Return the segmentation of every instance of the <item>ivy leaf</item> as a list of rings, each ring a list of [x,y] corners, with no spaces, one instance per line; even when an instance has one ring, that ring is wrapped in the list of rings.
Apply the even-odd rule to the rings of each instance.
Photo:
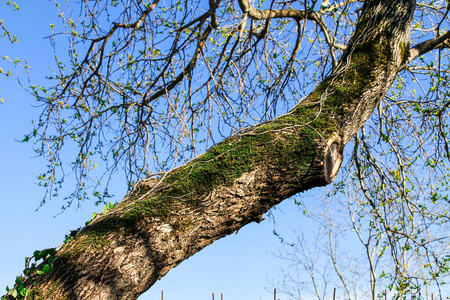
[[[13,298],[17,298],[18,294],[17,289],[14,288],[12,291],[11,295]]]
[[[50,256],[48,259],[48,263],[51,264],[53,263],[56,258],[55,256]]]
[[[42,268],[43,273],[49,274],[53,268],[53,264],[44,264],[43,269]]]
[[[39,255],[40,251],[39,250],[35,250],[33,253],[33,255],[35,258],[35,260],[39,260],[40,259]]]
[[[57,252],[55,248],[48,248],[50,249],[46,249],[46,253],[51,256],[52,256],[56,255],[56,251]]]

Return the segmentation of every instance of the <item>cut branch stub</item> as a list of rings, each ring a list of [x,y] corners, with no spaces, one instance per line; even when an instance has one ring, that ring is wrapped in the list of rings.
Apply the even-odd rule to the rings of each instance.
[[[325,155],[324,162],[324,167],[325,177],[327,182],[330,183],[334,180],[338,173],[340,166],[342,162],[342,158],[340,142],[339,140],[333,139],[335,140],[330,140],[328,143],[328,148]]]

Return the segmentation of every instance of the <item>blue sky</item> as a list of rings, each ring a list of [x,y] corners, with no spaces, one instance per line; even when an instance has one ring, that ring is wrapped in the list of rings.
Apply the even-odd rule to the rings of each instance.
[[[44,190],[36,185],[35,176],[45,167],[45,162],[39,158],[33,158],[32,144],[16,142],[32,129],[31,120],[38,118],[39,108],[34,107],[34,99],[21,88],[14,76],[0,76],[0,98],[4,98],[4,103],[0,105],[0,199],[1,203],[0,218],[0,288],[4,293],[6,285],[12,286],[16,275],[20,274],[24,266],[24,257],[33,255],[33,250],[54,247],[62,243],[65,234],[83,225],[89,219],[94,211],[101,211],[103,207],[96,207],[91,203],[86,203],[79,209],[72,208],[59,215],[62,200],[54,199],[36,211],[42,198]],[[269,219],[259,224],[251,224],[241,230],[236,234],[218,241],[183,263],[172,271],[139,299],[160,299],[161,290],[164,290],[164,299],[202,300],[211,299],[211,293],[215,293],[218,300],[222,292],[225,299],[245,299],[249,300],[272,299],[273,283],[282,280],[282,274],[278,271],[284,262],[276,258],[273,254],[279,252],[280,240],[273,235],[274,225]],[[28,60],[31,80],[35,84],[44,83],[53,63],[53,53],[49,41],[43,38],[51,33],[49,24],[55,22],[56,12],[54,5],[51,1],[27,1],[19,4],[21,9],[18,13],[2,6],[0,18],[5,19],[5,25],[19,37],[19,44],[10,45],[6,39],[0,39],[0,48],[1,54]],[[288,236],[296,226],[298,210],[292,199],[288,199],[274,211],[278,230]],[[115,197],[112,201],[119,201],[125,193],[126,184],[119,174],[113,182]],[[0,66],[5,70],[12,66],[0,60]],[[23,72],[19,70],[20,78],[25,79]],[[281,293],[278,298],[285,299]]]

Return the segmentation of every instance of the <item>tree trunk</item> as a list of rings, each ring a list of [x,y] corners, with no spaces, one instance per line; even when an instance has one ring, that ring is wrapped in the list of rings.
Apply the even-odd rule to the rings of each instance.
[[[27,299],[101,299],[135,299],[149,288],[173,267],[218,239],[234,232],[250,222],[259,222],[265,212],[284,199],[313,187],[326,185],[334,179],[340,166],[344,146],[371,115],[391,85],[400,67],[409,58],[409,34],[415,1],[409,0],[366,1],[359,21],[336,70],[320,84],[307,98],[288,113],[275,119],[247,129],[230,137],[187,164],[173,170],[158,178],[148,178],[136,184],[132,193],[107,213],[99,215],[57,252],[53,270],[49,274],[33,275],[25,281],[29,289]]]

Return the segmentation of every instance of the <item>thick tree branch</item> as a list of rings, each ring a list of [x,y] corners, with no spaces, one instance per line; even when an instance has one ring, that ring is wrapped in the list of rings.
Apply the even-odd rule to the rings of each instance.
[[[450,39],[450,31],[449,31],[439,37],[425,41],[416,45],[409,50],[410,52],[409,56],[407,60],[401,67],[401,69],[403,69],[412,61],[418,57],[431,51],[437,49],[441,47],[448,47],[447,41]]]
[[[299,10],[288,8],[290,9],[266,10],[259,10],[255,8],[251,5],[249,0],[239,0],[239,4],[243,12],[248,14],[249,17],[254,20],[264,20],[282,18],[292,18],[298,20],[309,20],[315,22],[321,29],[324,35],[327,42],[331,49],[335,48],[343,50],[346,48],[345,46],[335,42],[335,40],[324,21],[321,14],[317,12],[313,11]]]

